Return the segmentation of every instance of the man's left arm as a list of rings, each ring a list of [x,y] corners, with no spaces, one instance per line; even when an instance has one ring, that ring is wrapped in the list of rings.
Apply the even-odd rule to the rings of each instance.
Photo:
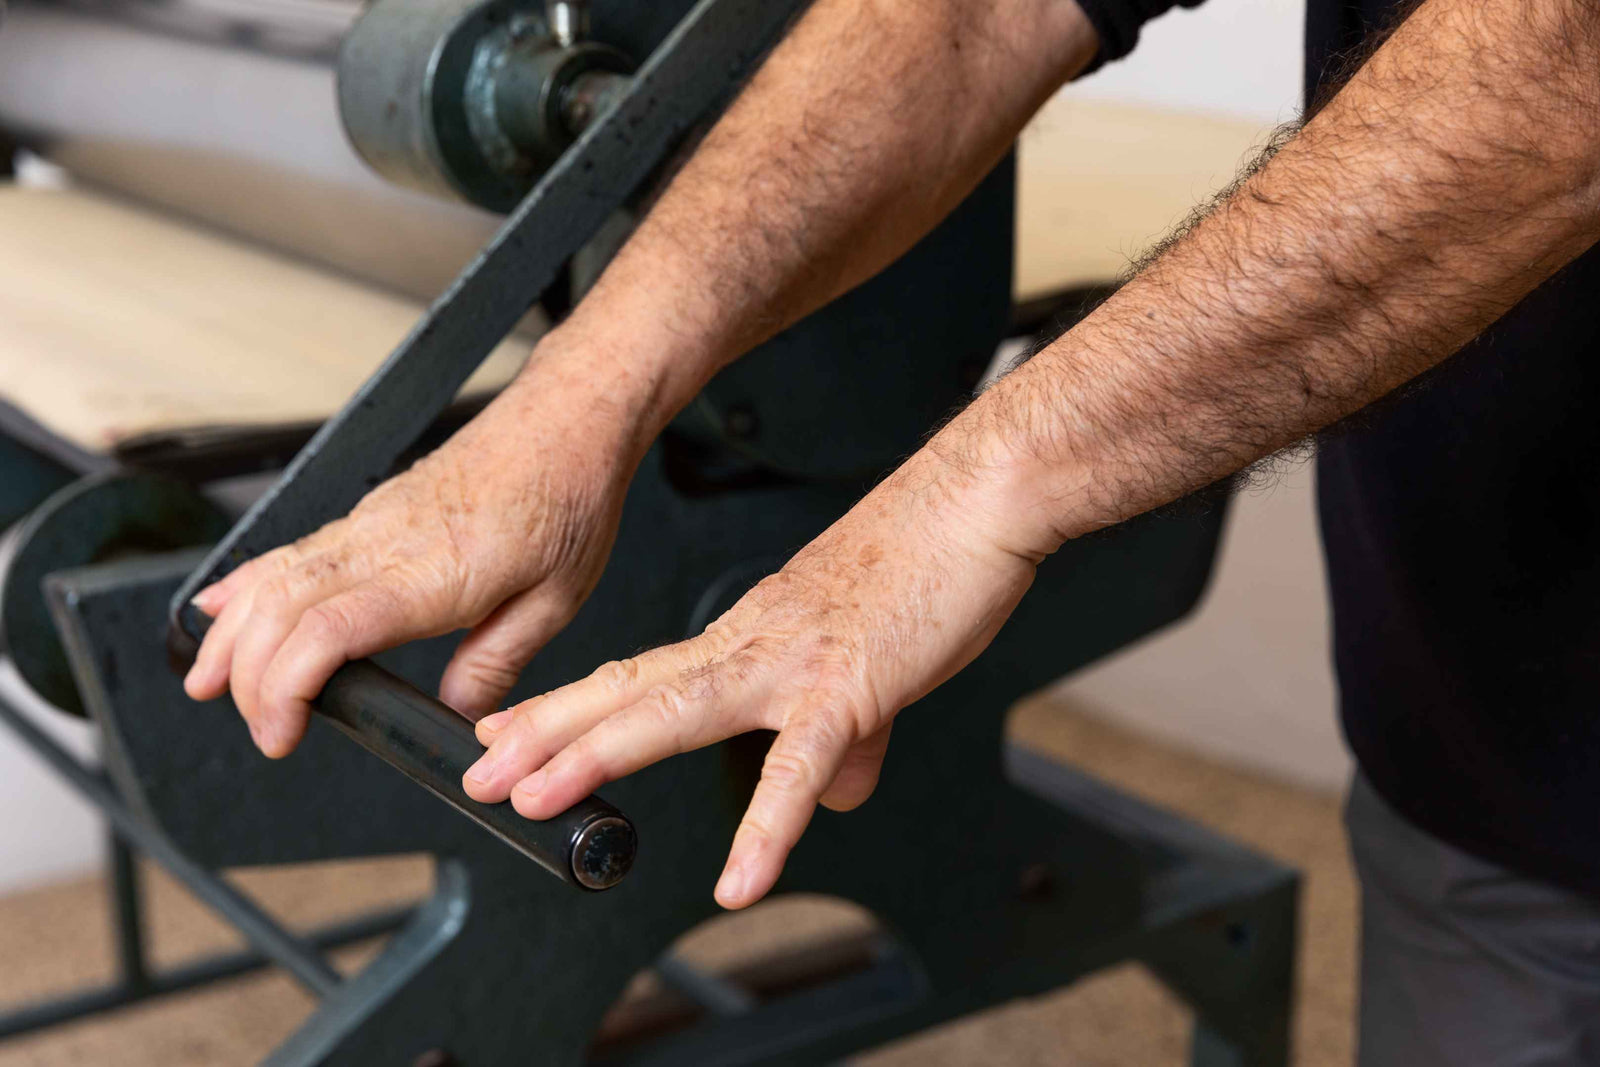
[[[843,518],[695,639],[605,666],[590,677],[478,724],[504,790],[524,816],[548,818],[608,781],[672,754],[758,728],[779,731],[715,895],[727,907],[745,906],[768,892],[818,803],[845,810],[871,794],[894,715],[964,666],[987,645],[1029,586],[1037,564],[1068,539],[1125,519],[1215,481],[1366,405],[1450,355],[1600,236],[1600,11],[1587,0],[1426,0],[1299,135],[1076,329],[989,389]]]

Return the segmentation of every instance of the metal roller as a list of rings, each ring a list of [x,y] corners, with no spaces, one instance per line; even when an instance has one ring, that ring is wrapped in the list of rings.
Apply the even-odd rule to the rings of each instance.
[[[461,776],[483,752],[471,725],[453,710],[368,660],[348,663],[333,675],[316,702],[316,709],[352,739],[563,880],[586,890],[605,890],[619,883],[631,867],[638,847],[635,829],[621,811],[592,795],[555,818],[541,822],[523,819],[508,802],[484,805],[469,798],[460,787]]]
[[[628,874],[637,853],[638,838],[634,826],[621,811],[593,794],[550,820],[532,821],[519,816],[508,801],[486,805],[470,798],[460,785],[463,774],[484,752],[472,725],[454,710],[369,659],[348,662],[332,676],[311,707],[353,741],[557,877],[578,888],[597,892],[614,887]],[[186,632],[174,626],[167,632],[170,657],[175,670],[184,671],[193,661],[195,645]]]
[[[223,536],[230,521],[215,507],[179,481],[150,474],[111,472],[83,478],[56,492],[6,533],[0,544],[0,649],[11,659],[22,679],[45,701],[68,713],[85,714],[67,657],[49,615],[42,582],[49,573],[138,553],[159,553],[208,544]]]
[[[560,37],[546,16],[513,0],[384,0],[361,17],[343,41],[338,60],[339,112],[352,143],[374,170],[399,184],[439,196],[460,198],[498,212],[510,211],[589,123],[625,92],[634,63],[619,49],[577,37],[584,22],[569,15],[560,19]]]

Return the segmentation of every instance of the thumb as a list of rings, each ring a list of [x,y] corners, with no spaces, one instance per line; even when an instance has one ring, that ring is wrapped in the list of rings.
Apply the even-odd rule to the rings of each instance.
[[[576,608],[538,595],[538,590],[529,590],[503,603],[468,633],[456,650],[441,679],[440,699],[459,713],[474,721],[500,707],[526,664],[571,618]]]
[[[889,741],[892,720],[872,734],[851,746],[846,753],[840,770],[819,801],[821,805],[835,811],[848,811],[858,807],[868,799],[876,788]]]

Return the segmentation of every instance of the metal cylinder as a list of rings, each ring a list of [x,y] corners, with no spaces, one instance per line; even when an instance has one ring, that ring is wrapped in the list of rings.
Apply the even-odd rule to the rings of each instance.
[[[460,786],[461,776],[483,752],[469,723],[445,705],[367,660],[345,664],[329,681],[314,706],[355,741],[560,878],[580,888],[602,891],[619,883],[631,867],[638,843],[632,824],[615,808],[593,795],[548,821],[537,822],[521,818],[508,802],[481,804],[468,797]]]
[[[561,48],[548,41],[527,40],[513,45],[499,65],[492,86],[495,125],[519,154],[518,163],[540,170],[554,161],[610,101],[627,89],[629,62],[620,52],[591,42]],[[576,93],[581,93],[582,106],[568,106]]]
[[[590,12],[587,0],[549,0],[546,4],[546,19],[555,42],[562,47],[569,47],[588,37],[590,32]]]
[[[337,61],[340,115],[350,140],[372,168],[396,182],[428,193],[458,197],[495,211],[510,211],[581,130],[572,128],[561,102],[575,80],[593,71],[625,75],[632,65],[620,51],[587,40],[560,44],[543,18],[506,0],[377,0],[346,36]]]

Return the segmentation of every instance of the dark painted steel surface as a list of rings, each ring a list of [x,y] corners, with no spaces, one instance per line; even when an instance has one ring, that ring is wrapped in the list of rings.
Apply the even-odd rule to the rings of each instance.
[[[593,40],[558,45],[541,15],[520,0],[378,0],[354,25],[340,48],[337,77],[341,121],[353,146],[373,169],[395,183],[446,198],[458,198],[496,212],[510,212],[599,112],[592,108],[569,111],[564,105],[568,92],[584,74],[630,74],[635,66],[621,50]],[[593,101],[608,106],[627,93],[626,77]]]
[[[221,981],[247,975],[273,965],[272,960],[257,951],[242,951],[208,957],[150,973],[137,985],[123,980],[37,1003],[26,1003],[0,1015],[0,1041],[162,997],[189,991]],[[313,929],[302,936],[306,944],[325,952],[392,933],[412,917],[412,909],[395,909]]]
[[[1211,1031],[1235,1036],[1287,1004],[1276,988],[1289,950],[1276,916],[1293,913],[1292,875],[1203,834],[1151,844],[1136,818],[1119,817],[1115,794],[1060,771],[1073,790],[1045,799],[1008,785],[1001,761],[1003,709],[1026,692],[1188,610],[1208,573],[1221,513],[1201,510],[1152,517],[1069,545],[1044,565],[1034,590],[984,657],[902,716],[877,795],[853,814],[819,813],[778,890],[836,894],[873,910],[904,946],[898,970],[849,985],[850,1013],[820,991],[770,1004],[629,1053],[626,1063],[818,1063],[1009,997],[1041,992],[1113,961],[1145,955],[1181,972],[1160,946],[1179,939],[1207,966],[1182,974]],[[320,719],[290,760],[261,761],[229,706],[194,708],[159,661],[165,604],[189,562],[152,559],[87,568],[60,579],[73,593],[64,623],[87,654],[78,661],[100,698],[90,704],[104,731],[108,772],[176,842],[210,865],[239,865],[425,849],[457,858],[469,889],[459,930],[389,995],[354,1007],[335,994],[313,1022],[336,1030],[329,1063],[407,1062],[424,1049],[445,1048],[465,1067],[513,1062],[581,1064],[600,1017],[632,975],[658,957],[679,934],[716,912],[709,893],[763,758],[761,742],[747,738],[679,757],[618,782],[608,792],[639,820],[648,845],[628,880],[606,894],[574,894],[374,761],[362,757]],[[854,499],[847,487],[789,485],[691,497],[672,486],[658,445],[630,492],[613,561],[587,605],[530,668],[514,698],[545,690],[609,658],[683,635],[708,590],[733,590],[760,566],[820,531]],[[452,645],[440,639],[383,656],[384,665],[426,689],[437,681]],[[1258,1051],[1239,1063],[1278,1067],[1269,1047],[1246,1035]],[[1233,948],[1228,923],[1249,926],[1248,952]]]
[[[43,699],[61,709],[82,715],[82,705],[67,661],[45,605],[43,583],[47,573],[136,551],[159,552],[212,544],[229,526],[219,511],[187,486],[166,477],[132,472],[105,472],[81,479],[51,495],[5,536],[4,548],[0,548],[0,644],[28,685]]]
[[[338,985],[340,978],[324,958],[301,939],[283,928],[245,896],[215,877],[176,847],[157,825],[135,816],[100,775],[84,766],[0,694],[0,720],[104,815],[116,833],[135,845],[174,876],[202,902],[245,936],[257,950],[287,970],[312,994],[327,995]]]

